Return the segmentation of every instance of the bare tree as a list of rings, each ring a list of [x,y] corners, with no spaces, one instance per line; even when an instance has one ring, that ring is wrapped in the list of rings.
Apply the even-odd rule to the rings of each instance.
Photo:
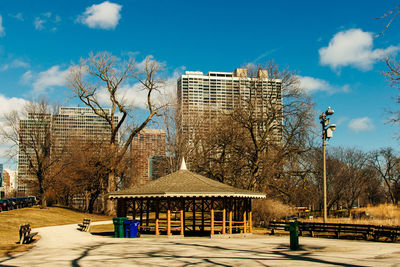
[[[252,78],[244,81],[249,91],[247,97],[240,99],[240,105],[228,112],[222,112],[218,116],[202,118],[196,114],[196,120],[199,124],[199,129],[194,131],[192,148],[188,151],[188,159],[191,169],[219,181],[250,190],[261,190],[279,197],[286,202],[290,201],[294,195],[296,184],[302,185],[308,171],[302,163],[302,155],[309,150],[308,144],[313,124],[313,105],[310,99],[299,86],[299,82],[295,74],[288,70],[280,71],[277,65],[273,63],[261,66],[247,73],[255,73],[260,69],[268,70],[269,78],[282,80],[282,90],[269,91],[263,90],[259,80]],[[283,99],[283,104],[278,100]],[[207,127],[202,125],[203,121]]]
[[[23,118],[16,110],[4,116],[5,121],[1,130],[2,139],[12,143],[10,150],[9,157],[15,157],[18,150],[19,157],[25,164],[23,164],[24,168],[21,167],[19,173],[19,183],[27,184],[31,188],[37,188],[38,194],[42,207],[47,207],[46,197],[46,193],[51,187],[55,176],[59,174],[63,167],[58,164],[60,160],[60,156],[62,149],[52,131],[53,117],[52,115],[57,107],[51,107],[46,99],[42,98],[37,102],[30,102],[23,108],[28,118]]]
[[[386,31],[389,27],[395,18],[399,15],[400,11],[400,5],[397,5],[397,6],[387,12],[382,16],[375,19],[387,20],[387,22],[384,28],[377,36],[383,36]]]
[[[385,56],[384,61],[386,64],[388,70],[381,73],[387,78],[390,85],[399,89],[400,81],[400,64],[398,60],[394,57],[389,55],[390,56]],[[400,11],[400,5],[397,5],[392,9],[387,12],[382,16],[376,19],[387,20],[387,22],[384,28],[376,37],[383,36],[386,31],[390,26],[394,20],[394,19],[398,18]],[[396,110],[389,110],[390,116],[388,121],[396,125],[400,125],[400,111]],[[400,97],[398,94],[395,98],[397,104],[400,104]]]
[[[70,181],[70,185],[72,185],[73,195],[78,196],[85,195],[87,206],[88,213],[93,213],[95,202],[104,191],[107,185],[108,170],[111,167],[108,165],[112,156],[108,153],[109,149],[109,145],[108,142],[104,143],[103,140],[95,140],[91,139],[87,140],[84,139],[80,140],[71,140],[68,144],[68,148],[63,158],[67,161],[70,161],[68,171],[68,175],[66,172],[64,177],[69,177]]]
[[[340,202],[350,211],[363,192],[365,192],[370,176],[375,174],[371,170],[368,165],[368,159],[367,154],[358,149],[352,148],[337,148],[334,152],[334,157],[342,163],[342,166],[338,169],[336,169],[337,177],[337,181],[343,188],[342,192],[343,192]]]
[[[371,153],[370,163],[373,168],[378,172],[379,176],[386,186],[386,190],[390,200],[393,204],[397,204],[400,199],[398,194],[400,190],[400,159],[396,152],[391,148],[385,148]]]
[[[139,70],[132,58],[124,62],[108,53],[103,52],[104,53],[90,54],[89,59],[82,59],[80,65],[72,67],[67,80],[69,86],[77,97],[87,106],[91,108],[95,114],[103,118],[108,122],[110,129],[110,154],[113,155],[108,173],[107,188],[106,193],[115,190],[116,186],[116,182],[115,177],[118,166],[124,157],[135,135],[141,131],[158,113],[161,106],[155,104],[153,97],[156,92],[162,89],[164,83],[157,73],[162,69],[162,65],[149,57],[145,59]],[[140,89],[146,91],[146,107],[147,113],[145,117],[139,124],[135,125],[132,122],[134,117],[133,108],[125,99],[120,87],[128,84],[131,79],[139,85]],[[124,142],[118,142],[118,135],[124,125],[130,129]],[[106,213],[110,213],[114,210],[111,201],[107,201]],[[100,93],[105,93],[108,103],[103,103],[100,97]],[[119,121],[115,116],[120,115]],[[110,112],[106,109],[110,107]]]

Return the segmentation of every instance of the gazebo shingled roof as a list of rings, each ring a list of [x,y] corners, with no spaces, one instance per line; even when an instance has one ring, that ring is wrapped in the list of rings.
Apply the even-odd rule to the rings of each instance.
[[[109,193],[108,196],[110,199],[129,198],[169,197],[233,197],[256,198],[266,198],[265,194],[237,188],[233,187],[191,172],[185,169],[182,169],[178,171],[162,177],[139,187],[135,187],[128,189]]]

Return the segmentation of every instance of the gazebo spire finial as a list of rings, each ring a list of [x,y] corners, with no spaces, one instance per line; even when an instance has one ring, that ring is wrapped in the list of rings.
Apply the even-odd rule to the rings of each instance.
[[[181,165],[180,170],[187,170],[186,163],[185,164],[185,160],[186,159],[182,158],[182,162]]]

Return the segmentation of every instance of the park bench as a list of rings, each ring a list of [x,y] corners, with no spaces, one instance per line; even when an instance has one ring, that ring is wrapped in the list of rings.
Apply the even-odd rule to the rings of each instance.
[[[33,241],[33,237],[39,233],[35,232],[31,233],[31,229],[29,224],[25,224],[27,225],[21,225],[19,231],[19,244],[27,244]]]
[[[299,224],[300,236],[306,231],[309,232],[311,236],[314,236],[314,232],[320,232],[331,233],[335,234],[336,238],[339,238],[341,233],[357,234],[361,234],[365,240],[368,240],[368,236],[372,236],[374,231],[375,226],[371,225],[355,224],[331,223],[320,223],[303,222]]]
[[[85,218],[81,224],[78,224],[79,229],[78,227],[78,229],[84,232],[85,232],[89,231],[91,220],[92,219],[89,219]]]
[[[382,237],[386,237],[386,240],[390,239],[392,242],[396,242],[400,233],[400,227],[388,226],[375,226],[374,232],[373,233],[373,237],[375,241],[377,241]]]
[[[300,236],[304,234],[304,232],[309,232],[310,236],[314,236],[314,232],[327,233],[331,233],[335,234],[336,238],[339,238],[341,233],[354,234],[361,234],[366,241],[369,237],[373,237],[377,241],[382,237],[386,237],[386,240],[390,239],[395,243],[400,235],[400,227],[388,226],[367,225],[363,224],[355,224],[333,223],[327,223],[303,222],[299,222],[299,234]],[[271,234],[274,235],[276,230],[281,230],[285,231],[289,226],[290,222],[286,221],[270,221],[269,224],[268,229],[271,229]]]
[[[271,229],[271,235],[274,235],[276,230],[285,230],[285,228],[289,227],[290,223],[291,222],[279,221],[270,221],[268,227],[268,229]]]

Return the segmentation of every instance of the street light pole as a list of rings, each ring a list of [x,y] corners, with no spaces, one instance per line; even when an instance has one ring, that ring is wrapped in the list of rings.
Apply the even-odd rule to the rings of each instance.
[[[327,223],[327,189],[326,170],[326,138],[323,137],[323,177],[323,222],[326,223]],[[323,134],[324,136],[324,133]]]
[[[330,119],[326,117],[334,114],[334,112],[329,106],[328,109],[320,115],[319,119],[322,126],[322,135],[323,157],[323,222],[327,224],[327,195],[326,162],[326,140],[327,140],[333,136],[333,132],[336,128],[336,125],[334,124],[329,125],[330,121]]]

